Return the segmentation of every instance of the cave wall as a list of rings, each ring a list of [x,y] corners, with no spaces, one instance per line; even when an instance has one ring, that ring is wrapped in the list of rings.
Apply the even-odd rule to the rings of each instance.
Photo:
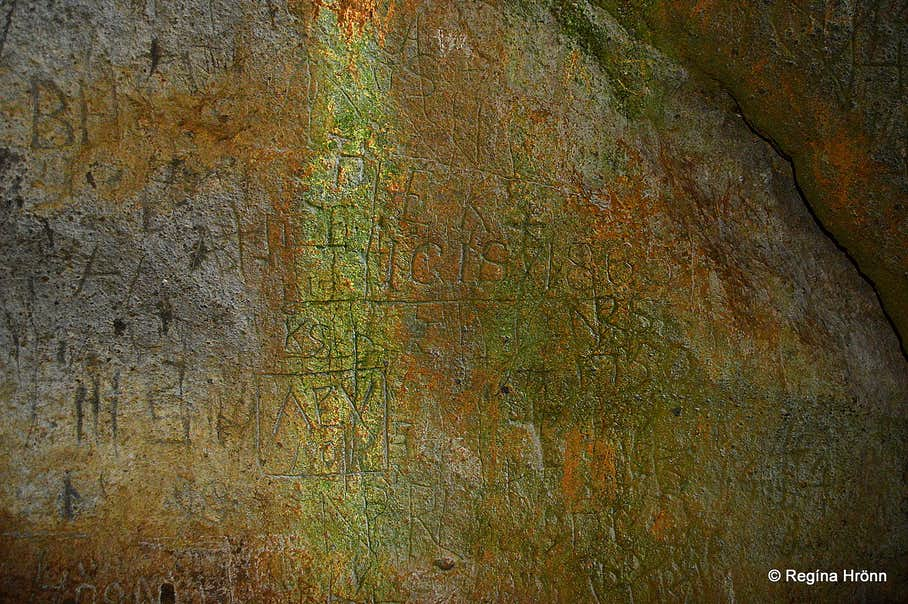
[[[0,13],[0,309],[0,431],[0,596],[4,601],[115,602],[839,601],[899,601],[908,597],[908,528],[905,515],[908,372],[896,329],[906,315],[877,299],[904,296],[904,215],[842,213],[848,241],[818,204],[898,204],[891,173],[826,162],[807,183],[812,159],[790,145],[789,138],[857,145],[857,131],[831,129],[850,115],[829,108],[828,132],[802,119],[821,92],[792,84],[786,104],[760,103],[689,57],[686,38],[640,7],[553,3],[108,1],[3,4]],[[883,570],[886,582],[797,584],[767,580],[769,568]],[[724,4],[704,3],[693,12],[704,31],[722,32]],[[790,64],[766,58],[766,68],[812,73],[798,54]],[[882,254],[896,281],[874,280],[873,254]],[[759,47],[725,67],[758,69]],[[881,100],[904,114],[903,96]]]
[[[888,317],[900,335],[903,354],[908,326],[908,258],[904,241],[908,226],[908,48],[908,3],[903,0],[817,1],[790,3],[737,2],[722,0],[672,0],[664,3],[647,0],[598,0],[627,27],[731,93],[752,124],[796,166],[796,180],[816,219],[876,288]],[[558,3],[557,13],[584,18],[575,3]]]

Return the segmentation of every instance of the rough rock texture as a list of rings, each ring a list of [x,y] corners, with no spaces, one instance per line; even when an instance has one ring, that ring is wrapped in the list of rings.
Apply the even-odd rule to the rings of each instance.
[[[787,3],[722,0],[597,0],[598,4],[609,7],[624,24],[718,82],[736,98],[751,120],[797,166],[797,181],[821,223],[875,285],[891,320],[901,335],[903,354],[908,331],[908,135],[908,3],[904,0],[812,0]],[[568,1],[559,5],[560,13],[581,17],[583,10]]]
[[[866,7],[806,5],[687,3],[305,2],[161,1],[6,2],[0,11],[0,414],[0,599],[13,602],[326,602],[901,601],[908,599],[908,520],[906,516],[908,368],[893,323],[905,332],[905,146],[905,83],[886,88],[908,59],[902,12],[878,9],[876,49],[846,70],[818,68],[819,50],[863,41]],[[768,569],[886,571],[886,582],[797,584],[767,580]],[[789,15],[826,29],[797,46],[786,32],[764,44],[766,28]]]

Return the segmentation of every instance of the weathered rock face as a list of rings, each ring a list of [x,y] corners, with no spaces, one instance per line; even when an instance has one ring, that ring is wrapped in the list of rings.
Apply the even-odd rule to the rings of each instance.
[[[669,28],[649,39],[636,27],[655,13],[560,4],[434,3],[110,2],[5,5],[0,15],[2,114],[0,169],[0,351],[2,555],[0,593],[5,601],[98,602],[331,602],[905,600],[908,596],[908,528],[905,516],[908,374],[897,338],[868,282],[810,215],[787,162],[749,128],[740,111],[777,139],[884,145],[885,139],[835,128],[851,119],[834,107],[804,123],[818,92],[792,84],[785,109],[736,93],[737,101],[694,72],[649,44],[674,52],[691,41]],[[855,239],[843,243],[872,278],[866,259],[878,254],[896,278],[879,286],[884,298],[904,296],[904,215],[897,194],[876,196],[866,221],[837,205],[858,190],[896,192],[905,179],[785,147],[799,167],[822,163],[802,189]],[[770,568],[839,571],[839,581],[807,585],[767,580]],[[761,48],[748,38],[727,71],[760,67]],[[904,115],[904,97],[884,98],[871,86],[862,102]],[[885,582],[843,582],[842,568],[886,572]],[[701,3],[692,10],[704,32],[725,6]],[[784,68],[771,56],[760,69],[814,72],[798,53]]]
[[[735,97],[759,130],[791,157],[797,169],[797,180],[817,217],[878,288],[881,299],[902,338],[903,353],[908,332],[908,202],[908,112],[908,4],[904,0],[814,1],[793,3],[741,2],[730,0],[598,0],[629,27],[716,80]],[[583,12],[569,2],[559,3],[559,13],[583,20]]]

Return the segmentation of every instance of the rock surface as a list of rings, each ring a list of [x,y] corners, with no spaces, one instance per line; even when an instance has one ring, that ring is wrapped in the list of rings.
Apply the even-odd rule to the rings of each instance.
[[[902,601],[908,598],[908,520],[905,515],[908,369],[894,326],[906,333],[905,88],[902,71],[908,49],[900,8],[835,7],[701,2],[334,2],[134,1],[28,3],[7,0],[0,10],[0,405],[0,552],[0,599],[13,602],[327,602]],[[772,583],[766,573],[771,569],[887,572],[884,582]]]
[[[871,0],[860,2],[813,0],[795,3],[740,2],[729,0],[597,0],[633,30],[715,80],[739,102],[757,128],[796,165],[798,183],[819,221],[877,287],[885,309],[901,336],[903,355],[908,331],[908,173],[908,3],[903,0]],[[559,4],[561,14],[581,14],[570,1]]]

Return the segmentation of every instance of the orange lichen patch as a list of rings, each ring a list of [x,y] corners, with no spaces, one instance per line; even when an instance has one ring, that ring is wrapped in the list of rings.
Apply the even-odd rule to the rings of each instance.
[[[713,10],[713,5],[715,4],[715,0],[697,0],[696,4],[691,8],[691,14],[696,16],[700,16]]]
[[[589,435],[582,432],[577,428],[573,428],[565,436],[565,445],[561,484],[562,493],[568,509],[573,512],[579,511],[584,503],[599,505],[615,500],[617,489],[617,451],[613,444],[605,437],[599,434]]]
[[[760,60],[755,62],[751,68],[749,76],[751,80],[756,82],[760,81],[763,76],[767,66],[769,62],[765,57]]]
[[[643,161],[638,152],[625,141],[618,139],[617,144],[627,156],[625,171],[612,177],[603,185],[597,188],[589,188],[584,185],[582,176],[575,172],[571,181],[575,192],[569,199],[572,208],[592,221],[590,228],[595,240],[601,242],[607,242],[620,236],[638,238],[642,235],[651,219],[666,212],[665,201],[660,195],[650,192],[646,180],[646,169]]]
[[[591,487],[593,491],[611,501],[615,500],[617,487],[617,453],[615,448],[603,435],[591,439],[587,446],[587,451],[590,462],[590,469]]]
[[[375,16],[376,6],[375,0],[340,0],[331,6],[337,15],[339,25],[342,31],[349,37],[357,34],[361,34],[367,23],[371,22]]]
[[[200,182],[224,165],[238,162],[248,179],[276,198],[292,195],[308,155],[307,132],[309,99],[304,76],[288,62],[268,69],[268,73],[247,70],[237,64],[204,89],[194,94],[168,91],[153,95],[141,94],[137,91],[120,91],[117,111],[106,120],[92,123],[82,145],[73,156],[71,169],[79,186],[111,201],[125,201],[144,188],[155,173],[178,167],[195,177],[186,180]],[[99,165],[119,165],[117,178],[95,186],[94,179],[80,178]],[[61,199],[68,198],[67,191],[59,191]]]
[[[542,109],[531,109],[527,114],[530,119],[536,124],[540,124],[544,123],[551,118],[551,114],[549,111]]]
[[[812,144],[812,149],[815,155],[812,164],[814,180],[824,189],[831,193],[826,202],[839,219],[838,213],[847,212],[846,216],[860,223],[864,223],[867,219],[866,211],[856,206],[858,201],[854,196],[873,175],[875,171],[871,166],[867,151],[867,143],[863,138],[851,132],[850,135],[823,139]]]
[[[395,5],[393,1],[381,8],[376,0],[337,0],[333,2],[326,2],[322,0],[315,0],[316,12],[320,7],[330,10],[335,13],[339,28],[348,40],[363,34],[367,26],[371,26],[378,42],[382,44],[395,12]]]
[[[673,528],[674,524],[671,518],[664,508],[658,511],[649,529],[652,536],[659,541],[663,541],[667,540],[666,532]]]

